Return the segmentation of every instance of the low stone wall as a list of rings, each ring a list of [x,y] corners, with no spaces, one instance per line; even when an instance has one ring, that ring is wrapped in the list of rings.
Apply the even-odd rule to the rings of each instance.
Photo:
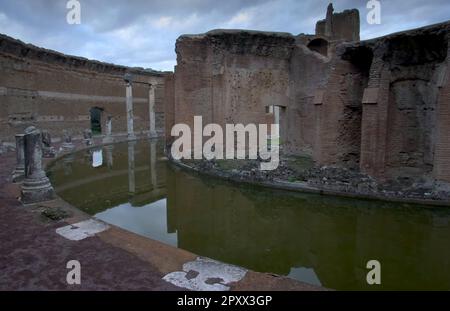
[[[262,172],[258,170],[259,164],[247,163],[245,168],[237,169],[223,169],[213,161],[192,161],[188,162],[170,159],[172,164],[188,171],[221,179],[236,183],[248,184],[268,188],[297,192],[318,194],[339,197],[346,197],[356,199],[377,200],[382,201],[407,203],[420,205],[441,206],[450,206],[450,190],[426,189],[409,185],[378,184],[375,180],[364,174],[349,170],[334,168],[314,168],[301,171],[297,171],[288,165],[282,163],[279,170],[272,172]]]

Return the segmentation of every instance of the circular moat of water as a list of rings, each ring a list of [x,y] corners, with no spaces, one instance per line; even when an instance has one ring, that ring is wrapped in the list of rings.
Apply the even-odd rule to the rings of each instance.
[[[450,284],[450,209],[407,204],[334,197],[275,190],[232,183],[179,170],[165,160],[162,141],[138,141],[105,146],[77,152],[61,158],[48,168],[48,174],[59,196],[74,206],[104,221],[135,233],[204,256],[257,271],[279,274],[308,283],[340,290],[404,290],[417,289],[450,290]],[[366,266],[369,260],[378,260],[381,264],[381,285],[368,285],[366,279],[369,270]]]

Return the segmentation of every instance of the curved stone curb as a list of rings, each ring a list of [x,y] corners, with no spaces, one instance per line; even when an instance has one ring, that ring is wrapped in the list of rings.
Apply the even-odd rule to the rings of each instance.
[[[209,172],[202,171],[178,160],[174,160],[169,157],[169,161],[182,169],[204,175],[217,178],[231,182],[258,186],[266,188],[289,191],[305,193],[325,195],[349,198],[389,202],[400,203],[405,203],[423,205],[433,206],[450,207],[450,202],[448,201],[426,200],[428,199],[396,198],[387,196],[342,192],[318,188],[310,186],[302,182],[289,182],[276,179],[272,182],[267,181],[263,182],[246,180],[222,175]]]

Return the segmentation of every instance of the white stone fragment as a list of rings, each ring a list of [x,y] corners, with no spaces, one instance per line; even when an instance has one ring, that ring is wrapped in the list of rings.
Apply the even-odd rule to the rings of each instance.
[[[183,288],[198,291],[229,291],[231,283],[240,281],[246,274],[247,270],[243,268],[223,263],[207,258],[198,257],[195,261],[188,262],[183,265],[183,271],[178,271],[167,274],[162,278],[166,281]]]
[[[98,221],[94,219],[90,219],[85,221],[84,221],[56,229],[56,233],[70,240],[77,241],[85,239],[106,230],[110,227],[108,225],[102,222]]]

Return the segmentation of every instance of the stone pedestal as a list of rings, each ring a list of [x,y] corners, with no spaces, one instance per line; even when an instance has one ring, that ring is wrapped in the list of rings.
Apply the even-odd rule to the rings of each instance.
[[[43,157],[46,158],[53,158],[56,156],[56,152],[54,148],[51,145],[51,136],[49,132],[45,130],[43,130],[42,133],[42,139]]]
[[[124,79],[126,83],[126,100],[127,122],[127,127],[128,139],[131,140],[135,140],[136,138],[134,131],[134,116],[133,107],[132,86],[132,75],[130,74],[126,74],[124,78]]]
[[[24,150],[24,134],[17,134],[15,135],[16,143],[16,155],[17,163],[12,175],[12,179],[14,183],[20,182],[24,179],[25,171]]]
[[[110,116],[108,116],[106,123],[106,135],[103,139],[102,142],[105,144],[109,144],[114,142],[114,140],[112,136],[112,117]]]
[[[92,134],[92,130],[88,129],[86,129],[86,131],[85,129],[83,133],[84,141],[86,146],[89,146],[93,144]]]
[[[24,143],[25,174],[25,178],[22,185],[21,197],[21,201],[25,204],[37,203],[54,199],[55,194],[50,182],[42,168],[42,141],[41,132],[34,127],[30,127],[25,130]]]
[[[73,143],[72,144],[72,139],[71,135],[67,130],[63,130],[63,142],[61,146],[64,151],[70,151],[74,149],[75,147]]]

